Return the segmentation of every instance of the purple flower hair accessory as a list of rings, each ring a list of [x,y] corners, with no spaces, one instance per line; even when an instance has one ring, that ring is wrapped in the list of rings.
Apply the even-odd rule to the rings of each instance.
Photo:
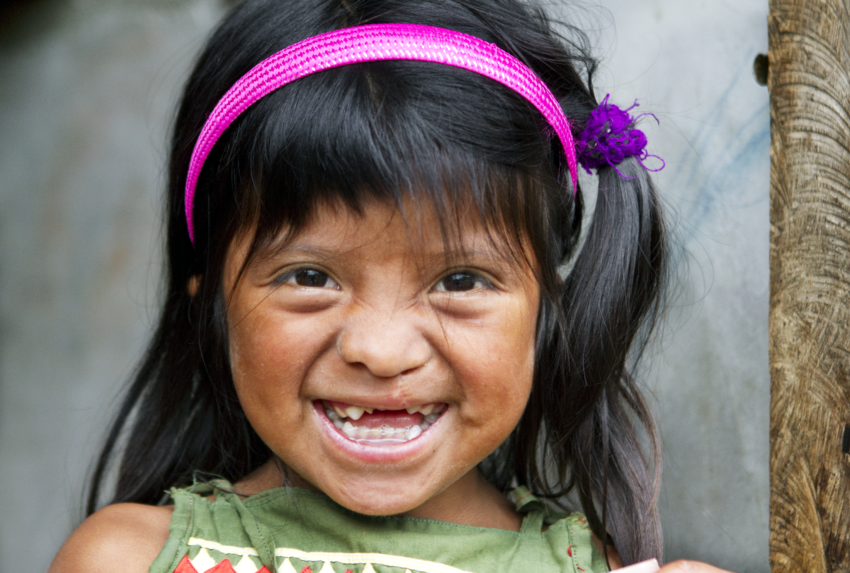
[[[643,132],[633,127],[642,116],[648,115],[658,120],[652,113],[639,114],[634,118],[629,112],[638,106],[637,100],[630,108],[622,109],[608,102],[610,95],[606,95],[597,108],[592,111],[584,129],[578,137],[575,144],[579,164],[590,174],[591,170],[610,165],[622,176],[630,180],[615,167],[626,158],[635,156],[642,167],[648,171],[657,172],[664,168],[666,164],[663,159],[646,151],[647,139]],[[650,157],[658,158],[662,164],[658,169],[650,169],[642,162]]]

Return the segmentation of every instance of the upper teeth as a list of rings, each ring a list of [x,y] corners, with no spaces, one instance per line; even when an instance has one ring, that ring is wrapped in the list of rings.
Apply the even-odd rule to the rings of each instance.
[[[371,414],[373,413],[373,408],[353,406],[349,406],[343,409],[335,405],[333,408],[334,412],[341,418],[350,418],[356,421],[360,419],[364,412]]]
[[[431,413],[435,408],[435,404],[428,404],[426,405],[417,405],[406,408],[406,410],[409,414],[413,414],[418,412],[424,414],[422,415],[427,415]]]
[[[354,406],[348,406],[344,408],[337,405],[333,405],[332,410],[326,409],[329,415],[333,415],[341,419],[350,418],[355,421],[359,420],[363,416],[364,412],[370,414],[374,413],[374,408]],[[420,413],[424,416],[428,416],[434,413],[441,413],[445,406],[432,403],[424,405],[417,405],[406,408],[406,410],[409,414]]]

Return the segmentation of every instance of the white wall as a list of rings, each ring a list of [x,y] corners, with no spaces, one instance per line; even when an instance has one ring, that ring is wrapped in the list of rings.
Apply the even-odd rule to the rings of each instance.
[[[0,26],[0,484],[0,571],[44,570],[79,515],[82,483],[120,389],[140,351],[152,319],[158,263],[157,216],[168,122],[184,72],[222,8],[212,0],[79,0],[75,2],[41,0]],[[766,51],[766,4],[752,0],[604,0],[605,11],[589,13],[603,25],[597,37],[604,61],[599,88],[623,105],[639,97],[643,111],[653,111],[662,123],[645,122],[653,151],[664,157],[668,166],[656,179],[676,214],[675,229],[681,249],[681,288],[651,368],[644,374],[660,424],[666,454],[662,502],[668,557],[697,556],[736,571],[767,571],[768,433],[767,314],[768,294],[768,95],[752,78],[751,65],[756,53]]]

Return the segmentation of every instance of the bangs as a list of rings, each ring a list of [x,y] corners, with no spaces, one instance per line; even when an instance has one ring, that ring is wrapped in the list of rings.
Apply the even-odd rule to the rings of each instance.
[[[340,205],[359,215],[368,202],[377,201],[397,207],[410,227],[423,209],[432,209],[448,247],[458,247],[462,229],[477,221],[504,255],[533,267],[546,263],[536,256],[546,251],[544,243],[562,235],[571,222],[556,219],[571,207],[551,209],[553,192],[561,198],[557,202],[573,203],[571,190],[559,183],[563,154],[539,113],[522,97],[486,77],[440,64],[390,61],[345,66],[305,77],[271,94],[255,104],[230,129],[207,163],[219,167],[206,169],[200,181],[212,186],[212,204],[229,203],[232,208],[214,209],[195,220],[216,229],[231,229],[233,234],[255,230],[250,254],[277,247],[300,231],[322,205]]]

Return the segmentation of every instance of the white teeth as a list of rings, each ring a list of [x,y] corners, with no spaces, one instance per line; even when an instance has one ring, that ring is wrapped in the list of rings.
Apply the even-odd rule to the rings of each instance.
[[[391,443],[397,443],[407,441],[415,438],[422,434],[423,429],[419,426],[413,426],[409,428],[396,428],[385,426],[378,428],[367,428],[354,426],[350,421],[346,421],[344,424],[340,422],[339,427],[344,434],[351,439],[358,441],[362,440],[370,442],[385,440]]]
[[[351,417],[355,421],[360,419],[364,412],[372,414],[375,409],[366,407],[350,406],[344,409],[339,406],[335,405],[329,410],[326,406],[326,411],[331,419],[334,419],[334,416],[343,419]]]
[[[426,416],[434,412],[441,413],[445,406],[445,404],[438,404],[432,403],[425,405],[417,405],[406,408],[406,410],[409,414],[413,414],[418,412]]]
[[[435,422],[446,408],[446,404],[429,404],[425,406],[413,406],[405,410],[412,414],[418,412],[423,414],[423,420],[417,425],[400,428],[386,425],[376,428],[363,427],[354,425],[351,421],[357,421],[367,412],[371,414],[374,409],[358,406],[349,406],[344,409],[337,406],[326,405],[325,412],[331,422],[338,429],[350,439],[359,442],[375,444],[375,445],[401,443],[417,438]]]
[[[335,405],[330,408],[326,407],[326,411],[328,412],[330,417],[331,412],[342,419],[351,418],[356,421],[360,419],[364,413],[373,414],[374,408],[367,407],[351,406],[345,408]],[[405,409],[410,414],[421,413],[424,417],[434,413],[441,413],[445,408],[445,404],[432,404],[411,406]]]
[[[352,419],[356,421],[361,418],[366,409],[356,406],[350,406],[345,409],[345,414]]]
[[[417,424],[407,430],[405,436],[407,440],[413,439],[419,436],[423,432]]]

